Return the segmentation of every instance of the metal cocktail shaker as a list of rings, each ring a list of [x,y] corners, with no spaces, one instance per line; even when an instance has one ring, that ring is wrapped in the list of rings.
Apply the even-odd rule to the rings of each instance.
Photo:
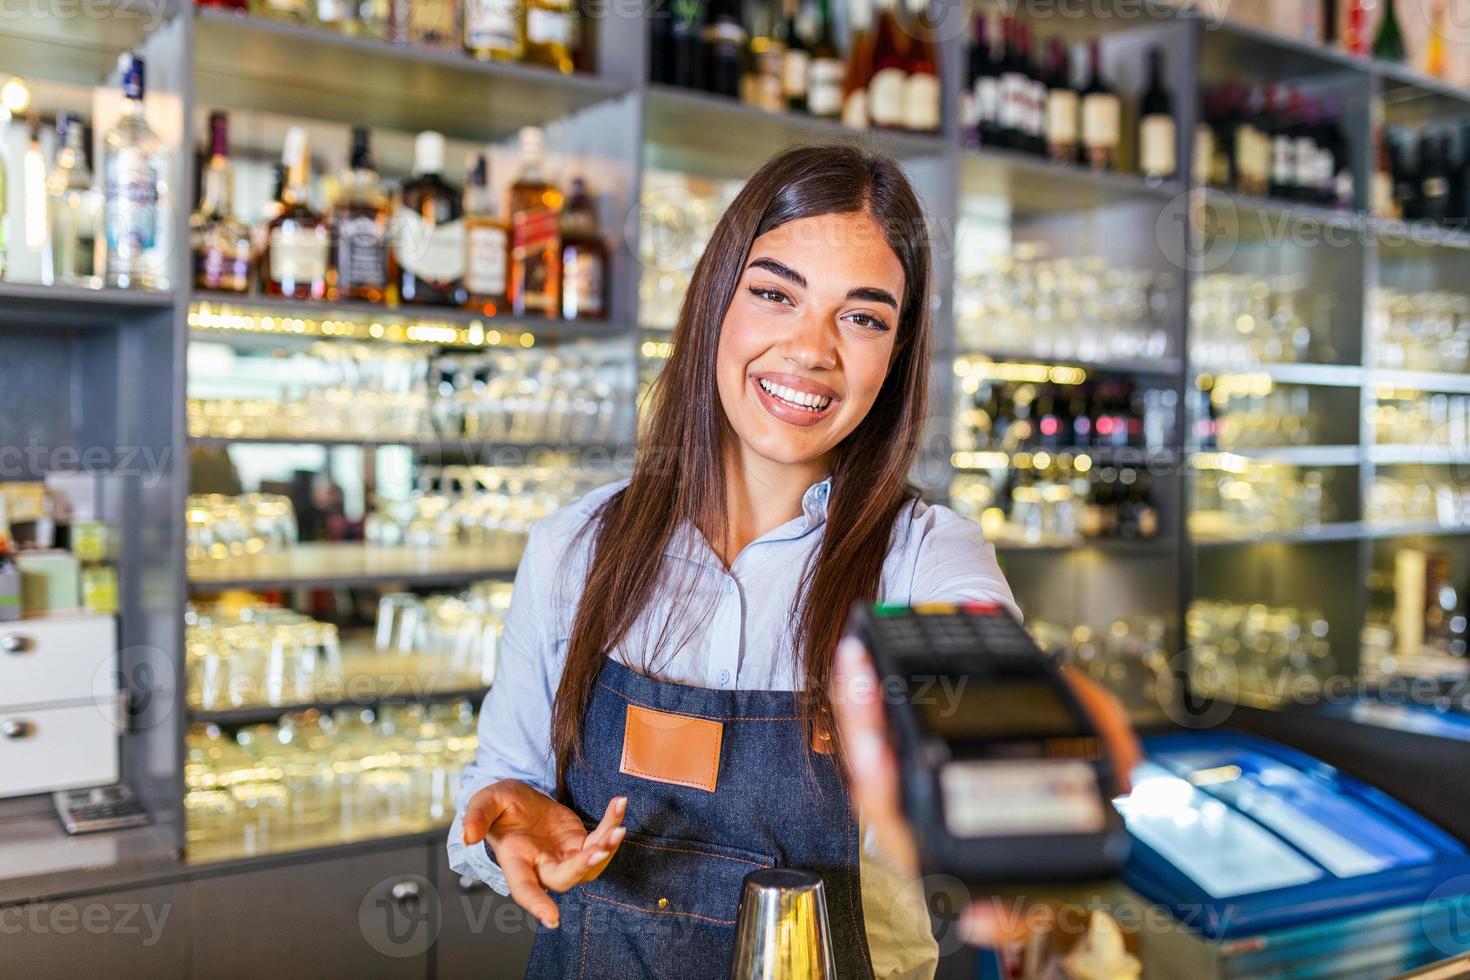
[[[819,874],[796,869],[774,868],[751,872],[743,880],[730,973],[732,980],[834,980],[836,975],[824,888]]]

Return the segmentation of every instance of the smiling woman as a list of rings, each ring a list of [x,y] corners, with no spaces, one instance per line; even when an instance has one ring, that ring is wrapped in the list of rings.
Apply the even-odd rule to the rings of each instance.
[[[978,526],[922,500],[906,479],[919,447],[928,395],[930,267],[924,215],[904,174],[895,162],[849,145],[792,148],[755,173],[720,221],[691,279],[631,478],[599,489],[534,525],[516,580],[497,677],[482,712],[478,758],[461,780],[461,816],[449,833],[451,864],[511,895],[541,920],[529,975],[612,977],[711,977],[728,971],[741,878],[754,867],[783,866],[817,870],[823,877],[839,977],[930,976],[938,954],[919,895],[865,839],[850,804],[828,693],[835,650],[853,602],[992,599],[1016,605]]]

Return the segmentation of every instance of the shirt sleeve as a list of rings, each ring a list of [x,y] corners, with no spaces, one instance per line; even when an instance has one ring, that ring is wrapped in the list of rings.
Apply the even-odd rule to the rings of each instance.
[[[548,795],[554,795],[555,768],[550,749],[551,710],[565,652],[550,625],[553,610],[544,541],[533,523],[515,578],[511,598],[499,645],[499,659],[493,682],[478,715],[476,757],[460,776],[455,818],[448,832],[447,845],[450,868],[459,873],[485,882],[502,895],[509,894],[506,879],[485,844],[463,844],[463,816],[468,799],[481,789],[502,779],[517,779]]]
[[[910,534],[918,541],[910,603],[976,600],[998,601],[1009,607],[1020,620],[1023,615],[999,566],[994,545],[985,539],[979,524],[944,506],[930,506],[914,519],[915,525]]]

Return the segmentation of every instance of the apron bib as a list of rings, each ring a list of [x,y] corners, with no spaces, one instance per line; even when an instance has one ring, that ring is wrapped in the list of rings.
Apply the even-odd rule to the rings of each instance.
[[[566,773],[567,803],[589,827],[596,826],[612,797],[627,796],[626,838],[602,876],[554,897],[561,911],[558,930],[538,929],[526,976],[535,980],[622,980],[728,976],[742,879],[762,867],[795,867],[819,873],[823,878],[837,973],[841,980],[872,977],[859,889],[859,845],[855,817],[831,756],[812,753],[794,692],[720,691],[653,680],[607,658],[598,679],[582,732],[583,760]]]

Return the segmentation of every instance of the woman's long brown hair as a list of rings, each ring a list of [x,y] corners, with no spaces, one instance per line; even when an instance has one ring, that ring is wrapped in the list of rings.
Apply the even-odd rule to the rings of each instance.
[[[551,739],[561,789],[569,766],[580,757],[581,731],[605,654],[622,640],[664,583],[664,552],[676,529],[689,520],[722,555],[727,534],[724,440],[735,438],[717,394],[716,359],[719,332],[755,239],[793,220],[829,214],[866,213],[874,219],[904,270],[904,290],[894,354],[885,382],[865,419],[837,446],[821,547],[803,571],[803,585],[792,608],[793,646],[805,684],[802,715],[826,727],[833,656],[854,601],[875,602],[896,516],[914,492],[906,480],[921,443],[928,402],[930,265],[927,228],[921,204],[895,161],[849,144],[792,147],[769,160],[748,181],[718,223],[695,269],[673,333],[671,355],[649,394],[648,411],[629,485],[603,502],[586,526],[596,528],[594,547],[571,632],[565,667],[553,704]]]

